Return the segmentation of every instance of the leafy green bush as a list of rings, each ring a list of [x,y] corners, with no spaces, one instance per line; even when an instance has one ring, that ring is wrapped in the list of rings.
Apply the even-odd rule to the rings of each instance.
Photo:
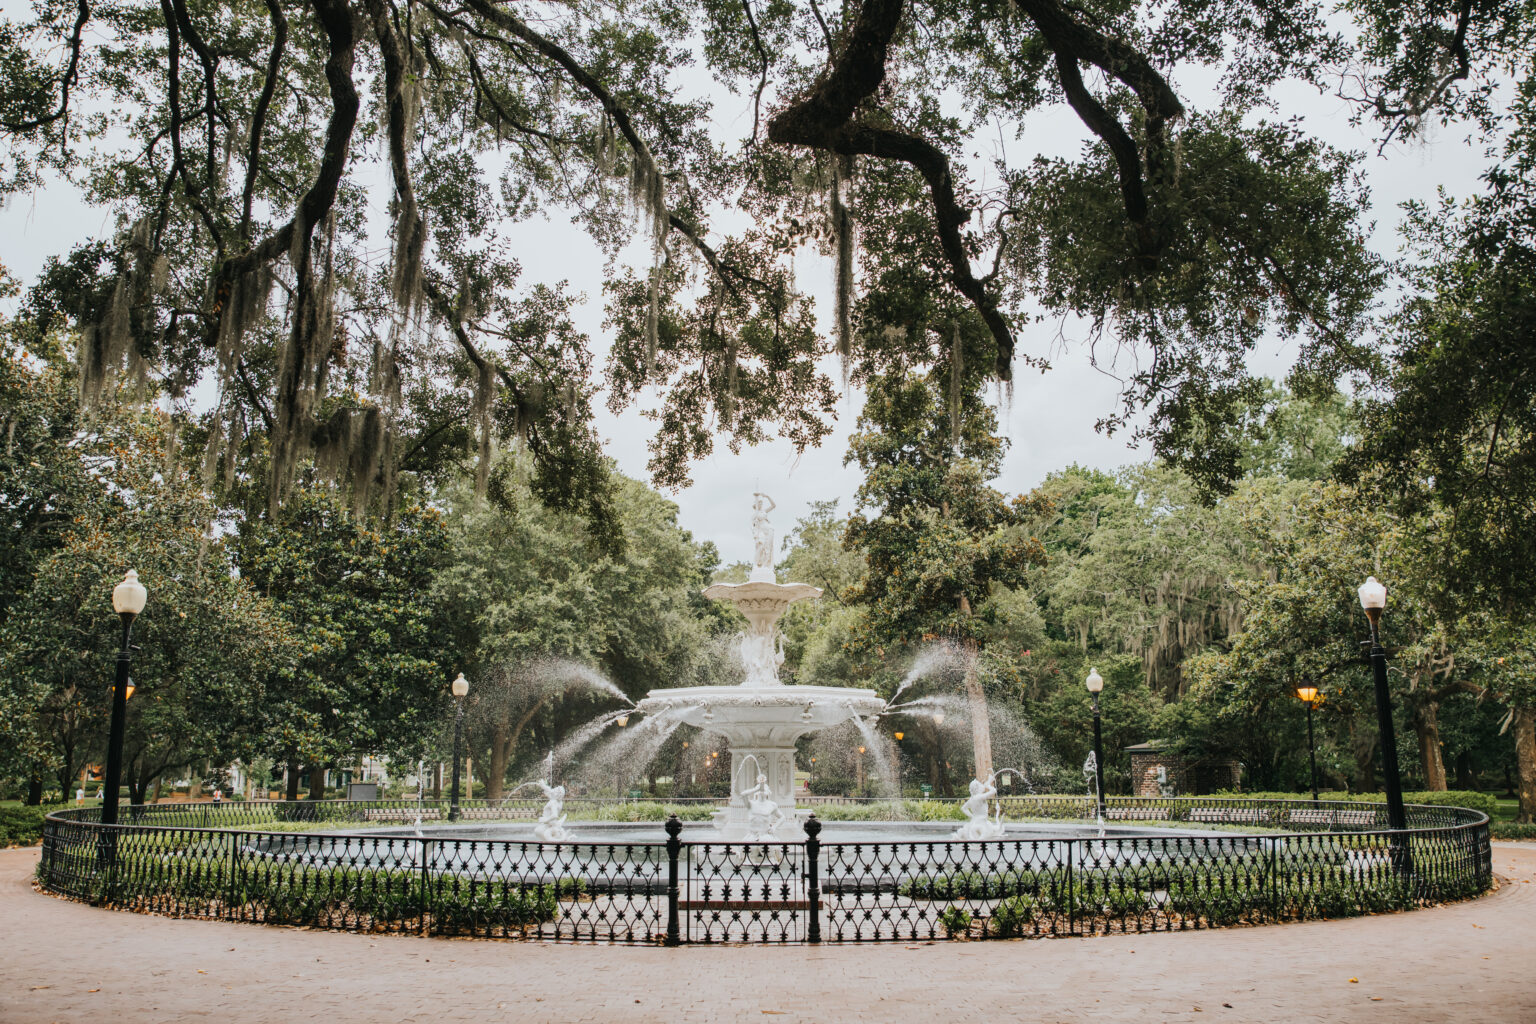
[[[900,895],[915,899],[936,900],[969,899],[998,899],[1017,894],[1034,892],[1039,886],[1036,873],[1028,869],[988,872],[964,870],[942,874],[915,876],[903,881],[897,889]]]
[[[1456,806],[1480,811],[1493,817],[1497,807],[1496,798],[1490,793],[1472,791],[1449,790],[1445,791],[1429,791],[1403,792],[1404,803],[1440,806]],[[1380,793],[1350,793],[1333,791],[1320,793],[1319,798],[1323,801],[1366,803],[1385,803],[1385,795]],[[1229,792],[1218,794],[1222,798],[1268,800],[1307,800],[1307,794],[1283,792]]]
[[[60,808],[64,805],[44,806],[8,805],[0,807],[0,847],[35,845],[41,840],[43,820],[47,813]]]
[[[939,923],[944,929],[947,936],[951,938],[967,934],[972,920],[972,915],[970,911],[957,905],[950,905],[940,914]]]
[[[1034,898],[1025,893],[1000,902],[995,908],[989,921],[990,934],[997,937],[1013,937],[1021,935],[1032,926],[1038,914]]]
[[[1492,822],[1491,827],[1491,836],[1493,840],[1506,841],[1536,840],[1536,823]]]

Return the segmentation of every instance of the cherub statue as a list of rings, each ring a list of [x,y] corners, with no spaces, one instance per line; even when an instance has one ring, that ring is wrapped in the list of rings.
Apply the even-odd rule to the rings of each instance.
[[[539,784],[547,799],[537,824],[534,829],[535,836],[542,841],[562,841],[571,837],[571,833],[565,826],[566,816],[563,812],[563,803],[566,791],[563,785],[553,786],[540,782]]]
[[[989,801],[998,795],[998,790],[991,780],[973,779],[969,785],[969,796],[960,808],[968,820],[953,834],[954,838],[966,840],[980,840],[996,838],[1002,835],[1001,814],[1000,806],[995,819],[989,816]]]
[[[767,775],[759,770],[756,780],[756,784],[742,793],[748,805],[748,833],[746,837],[749,841],[759,840],[770,837],[785,817],[784,813],[772,796]]]

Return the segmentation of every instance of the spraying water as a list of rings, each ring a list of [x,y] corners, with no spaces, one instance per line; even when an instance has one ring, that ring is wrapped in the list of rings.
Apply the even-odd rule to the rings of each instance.
[[[954,669],[962,663],[963,653],[957,645],[949,641],[943,641],[929,646],[920,651],[906,674],[893,693],[888,703],[892,706],[906,689],[921,680],[942,670]]]
[[[529,676],[545,684],[562,681],[587,688],[622,701],[626,706],[633,707],[633,701],[614,683],[593,667],[572,660],[559,658],[547,658],[534,663],[528,670]]]

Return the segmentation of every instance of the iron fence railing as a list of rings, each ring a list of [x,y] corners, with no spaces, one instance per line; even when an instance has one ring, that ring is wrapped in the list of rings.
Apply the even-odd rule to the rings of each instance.
[[[38,878],[51,891],[119,909],[349,930],[629,943],[890,941],[1163,931],[1407,909],[1482,893],[1492,883],[1488,820],[1481,812],[1445,806],[1409,806],[1407,831],[1386,830],[1385,807],[1372,804],[1212,798],[1158,800],[1122,798],[1109,801],[1107,831],[1075,824],[1062,837],[1017,830],[987,842],[927,837],[851,841],[807,819],[803,841],[726,843],[672,816],[655,827],[617,826],[611,840],[597,827],[571,843],[479,836],[475,824],[452,830],[417,827],[445,805],[417,801],[245,802],[135,806],[118,825],[102,825],[97,807],[56,812],[46,819]],[[1079,797],[1004,799],[1010,818],[1085,819],[1093,805]],[[532,819],[541,800],[464,804],[467,821]]]

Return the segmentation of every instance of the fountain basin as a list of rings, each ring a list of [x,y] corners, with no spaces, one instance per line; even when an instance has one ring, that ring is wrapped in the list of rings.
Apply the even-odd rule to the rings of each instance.
[[[731,799],[715,816],[715,823],[722,839],[735,842],[752,836],[788,841],[801,837],[794,796],[795,742],[801,736],[882,712],[886,702],[870,689],[777,684],[764,686],[709,686],[654,690],[636,706],[645,715],[695,726],[724,736],[731,756]],[[772,800],[784,814],[765,836],[750,820],[747,791],[757,784],[757,775],[763,774]]]

